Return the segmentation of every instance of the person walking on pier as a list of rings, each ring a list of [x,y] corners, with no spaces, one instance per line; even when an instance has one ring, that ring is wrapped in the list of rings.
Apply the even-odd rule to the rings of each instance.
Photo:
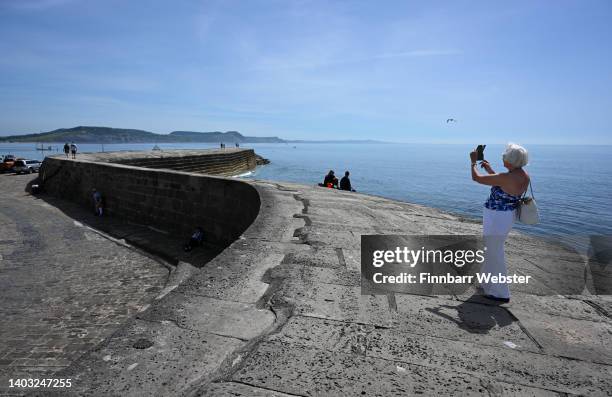
[[[70,151],[72,155],[72,159],[76,159],[77,147],[77,146],[74,142],[70,144]]]
[[[496,276],[501,275],[506,276],[507,270],[504,254],[504,247],[505,241],[514,223],[516,211],[520,204],[521,196],[528,188],[530,181],[530,176],[522,168],[528,164],[528,152],[524,147],[512,143],[507,146],[502,158],[504,166],[509,172],[496,173],[486,160],[481,159],[481,167],[486,171],[486,175],[480,174],[477,169],[478,154],[476,150],[470,152],[472,180],[478,183],[492,186],[489,198],[484,204],[483,221],[483,237],[486,249],[484,262],[480,273],[489,273]],[[510,299],[510,291],[507,283],[487,283],[481,285],[485,297],[495,301],[507,303]]]
[[[66,158],[69,158],[70,149],[70,145],[66,142],[63,147],[63,148]]]

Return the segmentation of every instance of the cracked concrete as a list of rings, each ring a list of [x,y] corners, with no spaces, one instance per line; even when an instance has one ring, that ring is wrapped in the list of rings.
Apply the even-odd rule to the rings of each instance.
[[[407,234],[481,234],[481,225],[431,208],[381,198],[287,183],[252,181],[261,199],[261,209],[254,223],[229,247],[130,320],[88,354],[53,376],[74,378],[72,392],[79,395],[269,395],[273,396],[344,395],[609,395],[612,385],[610,298],[605,296],[592,296],[583,290],[568,297],[554,292],[566,288],[567,279],[584,266],[571,255],[543,241],[513,232],[508,242],[509,267],[533,273],[546,296],[533,296],[515,289],[511,305],[493,305],[473,297],[471,293],[435,297],[413,295],[363,296],[359,287],[360,235],[380,233]],[[149,348],[137,349],[133,345],[142,338],[153,343]],[[527,246],[535,261],[522,260]],[[542,266],[547,266],[551,273],[541,273]]]
[[[287,252],[280,264],[267,272],[275,298],[291,305],[293,313],[278,332],[265,337],[247,357],[237,364],[234,372],[201,387],[196,394],[226,393],[249,394],[272,392],[291,395],[344,394],[390,395],[395,394],[449,394],[607,395],[611,389],[611,368],[607,359],[610,349],[603,344],[609,339],[610,318],[588,303],[589,296],[537,296],[523,294],[518,287],[512,305],[497,306],[474,298],[470,295],[435,297],[407,295],[383,296],[361,296],[359,286],[359,234],[385,232],[479,234],[481,226],[428,208],[371,197],[282,183],[283,191],[291,190],[304,207],[296,215],[305,221],[295,234],[305,248]],[[509,246],[509,257],[518,257],[527,241],[535,250],[537,263],[523,262],[520,267],[526,272],[538,272],[543,263],[551,264],[554,271],[565,276],[584,265],[578,262],[568,266],[566,259],[575,260],[575,256],[532,238],[513,233]],[[566,289],[561,278],[538,275],[542,293]],[[242,389],[246,384],[257,389]],[[576,338],[569,340],[568,332]]]

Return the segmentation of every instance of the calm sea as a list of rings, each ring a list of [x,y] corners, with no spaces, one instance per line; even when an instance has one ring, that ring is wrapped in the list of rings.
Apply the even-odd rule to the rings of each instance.
[[[338,176],[350,169],[352,185],[360,192],[431,206],[472,218],[480,218],[483,204],[488,194],[488,187],[471,182],[469,166],[469,145],[417,144],[250,144],[242,147],[252,147],[259,154],[271,160],[271,164],[259,168],[245,178],[251,178],[294,182],[311,185],[322,182],[324,175],[332,168]],[[530,165],[526,168],[532,177],[533,188],[543,222],[536,226],[516,225],[520,230],[541,235],[583,236],[589,234],[612,235],[612,146],[563,146],[533,145],[527,147],[530,152]],[[13,154],[29,158],[41,159],[50,152],[35,151],[35,144],[0,144],[0,154]],[[110,145],[80,144],[79,152],[127,150],[150,150],[154,144],[114,144]],[[501,159],[503,145],[488,145],[485,154],[496,171],[503,171]],[[212,144],[158,144],[163,149],[218,147]],[[58,150],[60,145],[51,145]]]

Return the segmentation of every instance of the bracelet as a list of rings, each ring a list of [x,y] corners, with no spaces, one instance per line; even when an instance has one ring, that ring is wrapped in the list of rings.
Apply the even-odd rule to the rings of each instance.
[[[472,166],[478,165],[477,164],[475,161],[473,164],[472,162]]]

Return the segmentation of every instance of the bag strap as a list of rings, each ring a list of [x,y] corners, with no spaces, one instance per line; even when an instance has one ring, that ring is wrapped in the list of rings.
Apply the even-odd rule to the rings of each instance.
[[[532,187],[531,180],[530,178],[529,183],[529,189],[531,193],[531,196],[534,200],[535,198]],[[523,194],[521,198],[522,199],[524,199],[526,197],[527,191],[527,189]]]

